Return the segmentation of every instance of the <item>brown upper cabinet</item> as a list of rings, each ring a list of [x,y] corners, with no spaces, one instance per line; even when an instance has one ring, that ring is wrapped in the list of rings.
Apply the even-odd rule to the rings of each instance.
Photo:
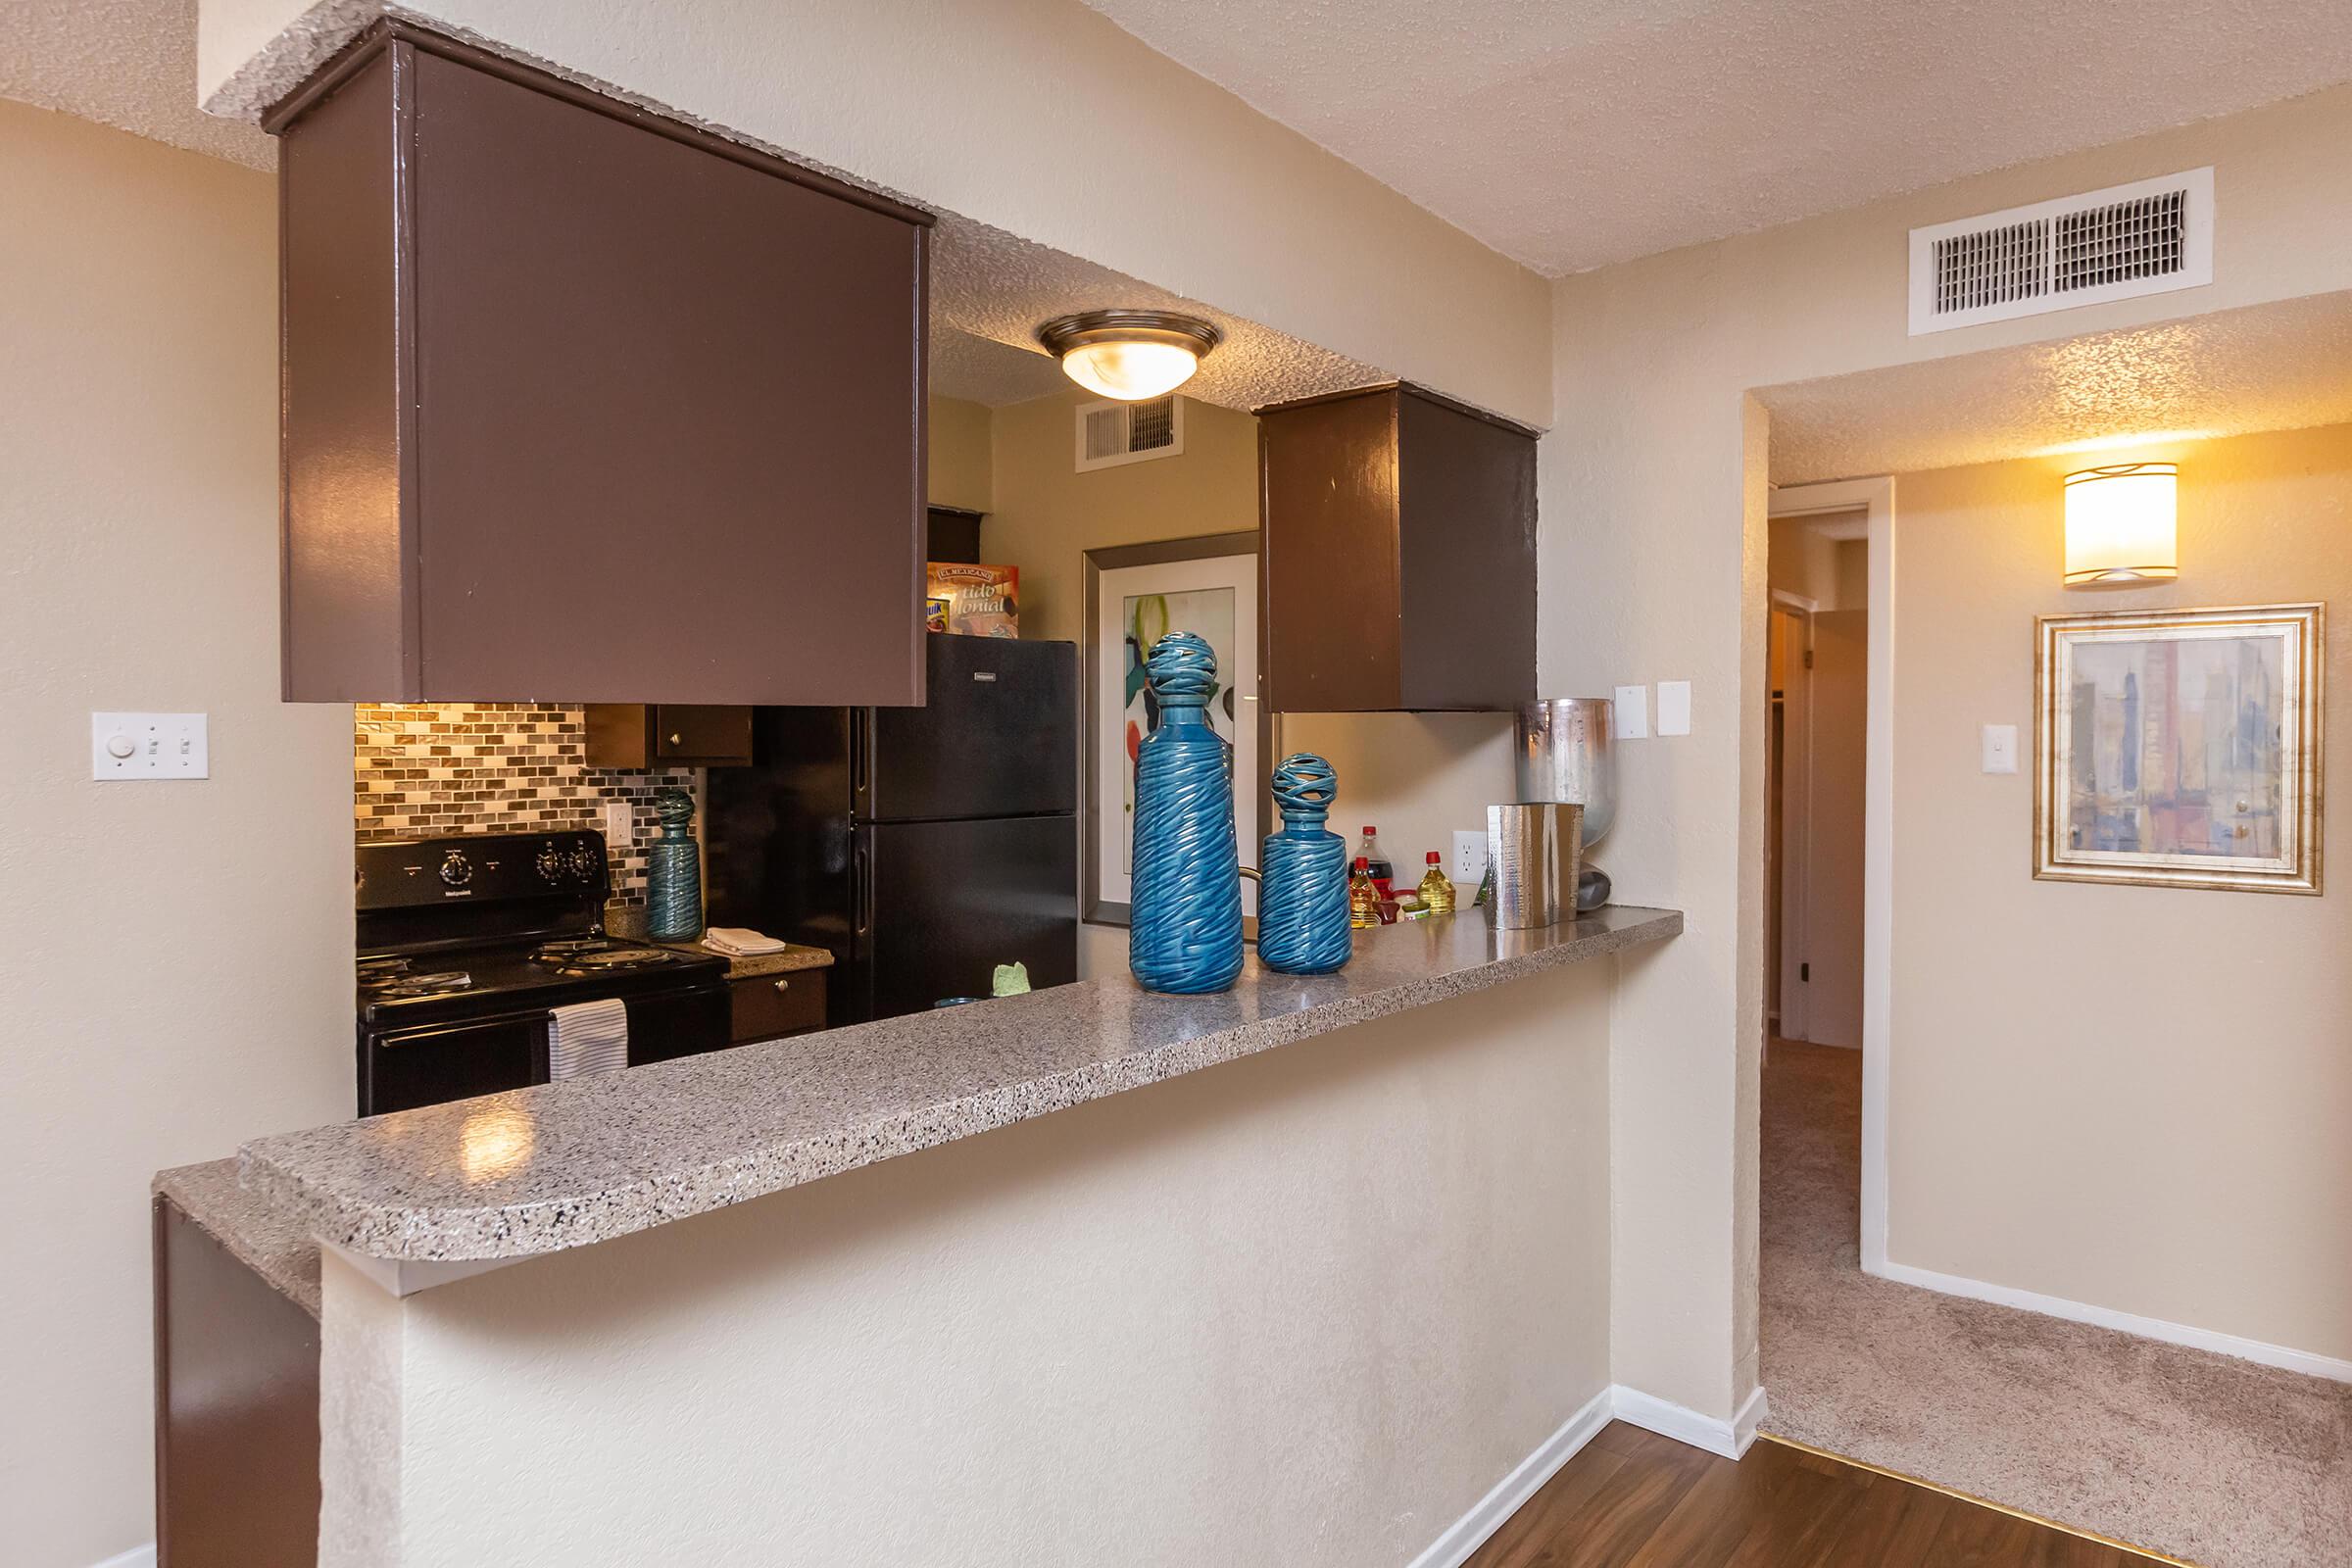
[[[903,706],[922,702],[926,215],[428,32],[385,23],[329,65],[270,117],[280,146],[283,398],[283,679],[292,701],[506,700]]]
[[[1536,433],[1409,385],[1394,384],[1259,409],[1267,701],[1275,711],[1508,710],[1535,696]]]

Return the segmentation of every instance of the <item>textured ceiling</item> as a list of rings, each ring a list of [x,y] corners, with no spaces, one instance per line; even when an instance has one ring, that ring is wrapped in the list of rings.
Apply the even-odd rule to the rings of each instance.
[[[1058,389],[1059,367],[1033,347],[1037,324],[1067,312],[1113,307],[1173,309],[1207,319],[1223,331],[1224,341],[1204,359],[1184,392],[1200,400],[1240,410],[1393,378],[1378,368],[1355,361],[1063,253],[948,214],[933,233],[930,307],[933,325],[982,338],[1003,355],[1023,354],[1049,376],[1045,389]],[[934,389],[944,391],[935,368]]]
[[[274,144],[256,126],[209,116],[197,108],[195,84],[195,0],[0,0],[0,96],[74,115],[156,140],[259,169],[274,168]]]
[[[995,406],[1028,400],[1063,386],[1058,367],[1035,347],[1037,324],[1067,312],[1112,306],[1172,308],[1215,321],[1226,337],[1184,390],[1200,400],[1242,409],[1389,379],[1387,372],[1077,258],[944,212],[933,234],[930,314],[933,335],[932,390]],[[204,114],[195,107],[195,0],[0,0],[0,93],[257,168],[274,167],[274,144],[253,124]],[[284,68],[295,80],[375,12],[371,4],[348,0],[314,14],[306,54]]]
[[[2097,145],[2352,80],[2352,7],[2343,0],[1994,0],[1930,4],[1908,0],[1086,0],[1129,31],[1498,250],[1549,274],[1573,271],[1853,206],[1977,172]]]
[[[1771,475],[1779,485],[2183,439],[2352,422],[2352,292],[2339,292],[2216,313],[2177,322],[1956,357],[1762,389],[1757,394],[1771,412]]]

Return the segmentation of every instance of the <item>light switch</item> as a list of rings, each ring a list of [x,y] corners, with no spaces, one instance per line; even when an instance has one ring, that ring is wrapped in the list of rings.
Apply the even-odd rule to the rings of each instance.
[[[1616,686],[1614,695],[1615,739],[1646,738],[1648,734],[1648,694],[1646,685]]]
[[[1664,681],[1657,685],[1657,733],[1661,736],[1685,736],[1690,734],[1690,701],[1691,687],[1690,681]]]
[[[1988,725],[1982,726],[1982,771],[1986,774],[2015,774],[2018,770],[2018,728],[2014,725]]]
[[[121,713],[95,712],[91,714],[92,777],[98,780],[145,780],[209,777],[208,714],[201,713]]]

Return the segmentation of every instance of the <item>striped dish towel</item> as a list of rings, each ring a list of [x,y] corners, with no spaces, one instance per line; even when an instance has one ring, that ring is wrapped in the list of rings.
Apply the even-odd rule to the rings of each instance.
[[[617,998],[557,1006],[551,1009],[549,1036],[549,1071],[551,1080],[561,1080],[587,1074],[619,1069],[627,1065],[627,1014],[624,1003]]]

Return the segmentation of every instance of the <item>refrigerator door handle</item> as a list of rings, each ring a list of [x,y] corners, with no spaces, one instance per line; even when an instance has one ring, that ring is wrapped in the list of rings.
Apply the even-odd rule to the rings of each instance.
[[[849,711],[849,745],[853,816],[861,820],[871,817],[872,760],[874,749],[874,714],[871,709],[854,709]]]
[[[852,912],[853,934],[860,953],[865,951],[870,934],[873,908],[873,871],[871,851],[860,835],[853,850],[853,908]]]

